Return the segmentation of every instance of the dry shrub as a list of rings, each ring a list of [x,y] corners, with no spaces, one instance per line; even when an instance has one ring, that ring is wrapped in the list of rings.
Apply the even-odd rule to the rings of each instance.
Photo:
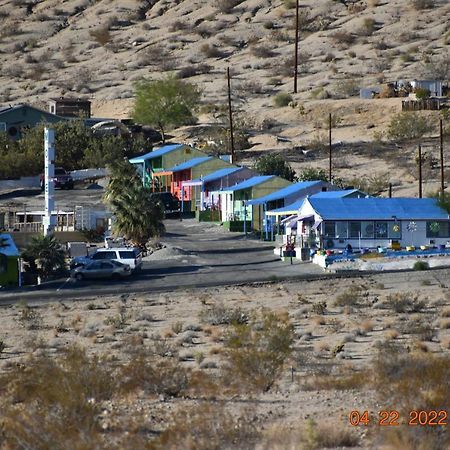
[[[177,362],[167,358],[162,359],[142,352],[123,366],[120,375],[120,388],[124,393],[140,390],[154,394],[161,394],[174,397],[179,395],[187,388],[189,379],[189,371],[182,367]]]
[[[365,290],[361,286],[353,285],[337,296],[333,305],[342,307],[347,306],[357,306],[361,302],[362,298],[362,292]]]
[[[170,425],[152,444],[152,449],[179,449],[182,442],[182,448],[189,450],[217,450],[227,448],[253,448],[260,434],[246,413],[238,416],[234,413],[229,412],[222,404],[204,404],[187,409],[181,409],[174,413]]]
[[[416,10],[419,10],[430,9],[434,8],[435,4],[434,0],[411,0],[410,3],[412,7]]]
[[[410,292],[398,292],[400,293],[391,294],[387,296],[385,302],[383,302],[383,306],[387,308],[392,309],[398,313],[408,313],[419,312],[423,310],[426,306],[426,302],[418,299],[418,295]]]
[[[355,38],[351,33],[341,30],[337,31],[331,35],[332,38],[335,43],[349,45],[353,44],[355,40]]]
[[[225,13],[231,13],[236,6],[237,6],[244,1],[242,0],[218,0],[216,3],[217,8],[220,12]]]
[[[211,325],[226,325],[234,323],[238,324],[242,324],[247,323],[248,319],[248,314],[240,308],[232,308],[224,306],[222,303],[217,303],[208,307],[204,307],[199,314],[199,318],[201,322]]]
[[[381,404],[390,405],[400,413],[400,417],[407,423],[410,419],[409,411],[434,411],[448,410],[448,400],[450,396],[450,359],[448,355],[441,356],[428,353],[409,354],[402,349],[391,349],[380,352],[374,363],[373,372],[375,379],[375,386]],[[380,437],[380,445],[386,444],[391,448],[398,448],[416,450],[438,450],[450,447],[450,431],[449,427],[417,426],[408,426],[402,425],[398,427],[389,427]]]
[[[264,312],[254,316],[250,324],[234,324],[227,337],[226,348],[227,365],[224,370],[226,378],[230,380],[239,380],[239,384],[252,390],[267,392],[273,386],[282,371],[285,361],[291,353],[295,334],[292,324],[287,320],[279,317],[271,312]]]
[[[98,416],[101,410],[101,401],[110,399],[115,391],[116,384],[112,368],[103,360],[88,357],[84,351],[76,347],[72,347],[56,358],[45,354],[39,357],[32,357],[23,364],[15,366],[12,370],[2,376],[1,384],[4,389],[2,397],[2,421],[1,426],[4,442],[8,448],[56,449],[61,448],[98,448],[101,441],[100,429]]]
[[[224,52],[217,47],[216,46],[205,43],[200,48],[201,52],[208,58],[220,58],[224,56]]]
[[[104,46],[110,42],[112,38],[108,27],[104,26],[90,31],[90,36],[94,38],[94,40],[100,44],[100,45]]]
[[[270,58],[275,56],[276,54],[270,46],[264,45],[259,45],[251,48],[251,54],[259,58]]]

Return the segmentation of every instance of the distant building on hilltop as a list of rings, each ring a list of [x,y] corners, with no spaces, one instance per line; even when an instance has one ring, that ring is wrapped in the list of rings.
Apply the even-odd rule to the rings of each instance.
[[[49,112],[56,115],[66,117],[87,118],[91,117],[91,103],[89,100],[60,97],[61,98],[54,98],[49,101]]]

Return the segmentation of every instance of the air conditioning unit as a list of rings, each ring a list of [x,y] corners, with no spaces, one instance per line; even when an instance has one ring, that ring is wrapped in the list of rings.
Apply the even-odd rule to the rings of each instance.
[[[0,122],[0,132],[6,132],[6,123],[2,122]]]

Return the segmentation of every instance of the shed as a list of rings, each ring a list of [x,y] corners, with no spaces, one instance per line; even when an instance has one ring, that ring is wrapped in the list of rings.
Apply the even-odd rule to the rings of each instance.
[[[164,171],[154,173],[154,177],[165,177],[170,179],[170,192],[182,202],[181,207],[182,211],[188,210],[195,211],[199,205],[195,203],[196,196],[194,191],[197,187],[188,185],[184,186],[185,182],[204,176],[221,168],[230,167],[231,165],[225,161],[211,156],[203,156],[191,159],[168,169]],[[184,203],[189,202],[188,205]]]
[[[170,185],[171,179],[166,176],[161,176],[155,177],[155,175],[169,169],[176,165],[197,157],[203,157],[208,156],[203,152],[186,144],[167,144],[143,155],[129,159],[129,162],[135,166],[143,179],[143,184],[155,191],[170,191]]]
[[[87,118],[91,117],[91,102],[86,99],[81,99],[65,97],[58,98],[54,98],[50,99],[48,103],[49,107],[49,112],[63,117],[80,118]]]
[[[20,104],[18,105],[0,108],[0,132],[6,132],[7,136],[12,140],[17,140],[21,138],[21,129],[28,127],[33,127],[40,123],[55,123],[66,120],[64,117],[58,116],[26,104]]]
[[[433,97],[442,97],[442,81],[436,80],[412,80],[410,83],[413,89],[425,89],[429,91],[430,91],[430,96]]]
[[[296,215],[290,219],[291,223],[297,223],[297,238],[305,242],[327,248],[344,248],[349,244],[353,247],[388,247],[396,240],[401,246],[443,245],[450,244],[450,216],[446,211],[439,207],[435,199],[399,198],[377,198],[373,197],[357,198],[317,198],[311,197],[304,200]]]
[[[19,262],[20,254],[10,234],[0,234],[0,287],[13,286],[18,286],[20,281],[20,277]]]
[[[262,197],[289,185],[292,183],[280,177],[272,175],[260,175],[248,179],[234,186],[229,187],[219,191],[220,197],[220,205],[222,222],[246,222],[251,221],[251,228],[257,230],[261,230],[263,217],[259,211],[259,205],[247,207],[248,201],[257,198]]]
[[[218,191],[237,184],[256,175],[255,172],[245,167],[230,166],[220,169],[202,177],[183,182],[183,187],[198,187],[198,189],[194,189],[195,194],[200,206],[200,212],[209,209],[220,210],[220,198]]]

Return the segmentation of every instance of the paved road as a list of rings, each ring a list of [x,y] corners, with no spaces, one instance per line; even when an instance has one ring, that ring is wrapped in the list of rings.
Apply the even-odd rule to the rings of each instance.
[[[92,298],[98,295],[117,294],[137,292],[151,292],[196,287],[206,287],[302,276],[308,278],[323,275],[323,271],[318,266],[308,263],[301,263],[295,260],[292,265],[288,262],[282,262],[273,252],[274,244],[246,237],[240,233],[230,233],[217,229],[217,225],[199,223],[192,219],[166,221],[167,234],[161,239],[171,247],[182,249],[181,254],[163,259],[150,259],[144,262],[142,272],[127,280],[113,281],[87,281],[77,282],[60,280],[42,285],[37,289],[28,288],[26,292],[5,292],[0,294],[0,300],[8,301],[14,298],[45,299]]]

